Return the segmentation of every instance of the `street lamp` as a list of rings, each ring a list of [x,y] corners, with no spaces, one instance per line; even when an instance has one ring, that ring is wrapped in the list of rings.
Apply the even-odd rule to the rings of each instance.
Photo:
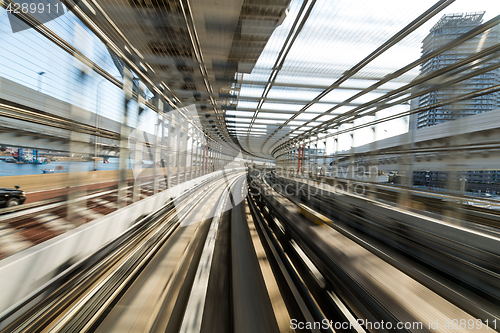
[[[40,72],[38,72],[38,91],[41,92],[42,84],[42,76],[47,73],[44,72],[42,71]]]

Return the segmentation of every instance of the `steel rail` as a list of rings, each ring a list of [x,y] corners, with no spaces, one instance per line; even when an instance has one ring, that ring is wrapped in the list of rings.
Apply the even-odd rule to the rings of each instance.
[[[190,200],[184,205],[180,209],[176,209],[176,218],[169,222],[166,229],[161,227],[152,235],[147,235],[147,242],[156,237],[153,244],[147,247],[146,252],[142,252],[144,247],[142,244],[121,263],[120,267],[115,268],[106,276],[106,280],[100,282],[98,286],[94,287],[90,294],[86,294],[86,298],[74,305],[68,315],[48,332],[82,332],[93,331],[103,316],[105,316],[109,309],[128,287],[131,283],[156,254],[184,219],[194,208],[201,200],[209,194],[209,190],[205,188],[205,190]],[[87,308],[92,308],[94,311],[86,311]],[[128,262],[133,263],[132,268]]]
[[[21,12],[12,14],[30,26],[65,51],[79,60],[101,76],[119,88],[123,90],[123,83],[91,60],[69,43],[60,37],[45,25],[28,13]],[[151,89],[163,97],[172,108],[178,108],[175,104],[171,102],[169,98],[159,90],[159,88],[129,59],[118,48],[95,24],[79,7],[71,0],[60,0],[71,9],[79,19],[80,19],[100,38],[103,43],[109,47],[125,61],[129,67],[147,83]],[[233,150],[237,150],[232,146],[224,142],[220,142],[205,129],[198,127],[179,107],[178,111],[190,124],[201,131],[212,141],[217,142]],[[149,108],[165,118],[172,118],[148,101],[143,102]],[[0,5],[6,9],[9,4],[13,6],[16,2],[12,0],[0,0]],[[132,95],[135,100],[138,100],[138,94],[132,91]]]
[[[232,181],[228,183],[220,197],[206,237],[204,241],[203,251],[200,258],[191,290],[189,296],[179,333],[199,333],[201,330],[203,316],[211,268],[212,267],[217,234],[224,207],[230,196],[232,186],[240,179],[241,177],[235,177]]]
[[[316,320],[320,320],[325,317],[309,293],[306,286],[298,274],[295,270],[293,265],[288,258],[278,240],[269,227],[266,222],[262,211],[259,210],[251,193],[247,198],[251,214],[265,241],[263,241],[276,263],[279,269],[279,273],[283,276],[286,283],[291,292],[292,296],[301,312],[307,322],[315,322]]]
[[[429,105],[430,106],[421,107],[389,116],[385,118],[376,120],[360,125],[354,126],[350,128],[327,134],[321,137],[318,136],[318,140],[324,140],[327,138],[340,135],[340,134],[349,133],[355,130],[374,125],[391,120],[400,118],[438,107],[451,104],[462,101],[494,93],[500,91],[500,84],[499,84],[486,88],[485,88],[469,93],[462,94],[446,100]],[[400,104],[399,102],[391,105],[385,106],[388,107]],[[273,151],[276,153],[278,148]],[[408,99],[412,99],[409,96]],[[309,141],[312,142],[312,139]]]
[[[353,76],[375,59],[407,36],[425,23],[456,0],[440,0],[426,11],[395,34],[370,54],[348,70],[328,88],[326,89],[307,104],[293,116],[289,118],[286,122],[281,125],[267,138],[262,147],[280,130],[299,115],[303,113],[311,106]]]
[[[388,75],[383,79],[353,96],[336,106],[324,112],[322,115],[330,114],[334,110],[351,102],[357,98],[375,89],[408,71],[440,54],[447,51],[489,29],[500,23],[500,15],[499,15],[460,36],[452,41],[444,45],[438,49],[423,56],[419,59],[396,71]],[[418,84],[426,81],[435,76],[434,72],[418,78],[404,86],[366,103],[323,123],[324,124],[330,124],[342,118],[353,114],[360,110],[372,107],[375,104],[392,95],[402,91],[402,87],[408,89]],[[468,63],[480,57],[477,56],[484,56],[488,54],[494,54],[496,46],[493,46],[456,63]],[[304,137],[309,134],[320,130],[323,125],[319,125],[298,135],[298,139]],[[435,71],[441,73],[447,73],[446,69],[455,69],[457,64],[452,64],[443,69]],[[281,140],[292,133],[293,131],[279,139]],[[318,116],[311,121],[318,118]]]
[[[326,280],[328,286],[325,291],[333,291],[335,294],[342,295],[342,303],[346,305],[349,309],[347,311],[350,315],[359,318],[366,318],[370,321],[387,322],[391,322],[393,329],[399,332],[407,332],[401,329],[396,329],[397,318],[371,295],[369,291],[364,288],[345,271],[345,269],[336,262],[317,245],[309,236],[302,233],[299,227],[288,218],[279,210],[275,207],[280,205],[279,201],[274,196],[288,200],[288,199],[265,182],[261,180],[262,186],[266,188],[262,190],[260,197],[265,201],[265,206],[273,212],[273,216],[276,216],[278,220],[285,222],[285,235],[290,239],[295,241]],[[350,331],[355,332],[358,331],[350,326]],[[365,327],[360,326],[361,332],[365,331]],[[338,309],[343,312],[344,310]]]
[[[332,217],[335,223],[327,224],[362,246],[393,264],[408,275],[408,267],[399,263],[387,249],[391,249],[395,254],[410,258],[412,263],[410,276],[414,277],[416,273],[420,274],[419,269],[424,268],[425,285],[430,284],[434,286],[429,288],[444,298],[450,297],[449,301],[454,304],[458,298],[463,303],[462,308],[474,316],[482,319],[499,320],[498,303],[500,292],[493,281],[497,281],[500,277],[498,270],[500,263],[498,254],[471,246],[449,236],[436,234],[428,229],[421,229],[419,224],[415,222],[409,223],[396,217],[369,207],[378,207],[384,210],[396,212],[393,207],[376,202],[368,198],[342,193],[334,193],[326,191],[326,194],[313,194],[306,204],[321,213]],[[353,204],[361,212],[352,211]],[[470,300],[471,294],[475,297],[474,301]],[[425,219],[422,215],[414,217]],[[353,230],[362,231],[354,234]],[[429,271],[436,276],[429,276]],[[470,232],[475,233],[475,229]],[[413,265],[417,266],[416,270]]]
[[[173,201],[169,202],[159,210],[149,215],[128,229],[119,239],[105,246],[100,250],[77,263],[69,270],[62,273],[35,292],[2,314],[1,322],[23,309],[54,284],[64,280],[88,265],[85,269],[71,278],[48,297],[10,324],[4,331],[10,331],[15,327],[37,327],[38,325],[33,326],[33,321],[42,322],[52,321],[63,309],[58,306],[79,298],[86,288],[92,285],[95,279],[104,276],[111,267],[123,260],[123,256],[130,252],[130,249],[136,248],[141,245],[136,243],[142,240],[148,240],[155,233],[161,232],[160,228],[166,224],[161,222],[166,219],[170,221],[177,216],[176,211],[172,210]],[[189,203],[197,198],[188,199],[188,195],[214,180],[207,180],[176,199],[179,203],[177,208],[181,213],[190,208]],[[67,286],[72,286],[71,293],[67,294]],[[56,310],[56,315],[48,312],[51,308]],[[99,259],[102,256],[104,260]],[[85,289],[80,291],[81,287]],[[206,194],[204,191],[201,195]]]
[[[286,58],[309,16],[317,0],[308,1],[310,0],[303,0],[302,4],[292,25],[288,34],[278,55],[272,68],[272,71],[268,79],[258,104],[248,128],[247,137],[247,144],[250,151],[250,138],[248,137],[262,106],[278,75],[282,68]],[[305,13],[304,14],[307,4],[310,4]]]

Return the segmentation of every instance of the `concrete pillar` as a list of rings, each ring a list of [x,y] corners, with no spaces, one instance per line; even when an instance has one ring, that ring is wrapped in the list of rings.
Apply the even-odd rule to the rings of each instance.
[[[135,202],[140,200],[141,179],[142,165],[143,155],[144,137],[140,131],[135,136],[134,159],[134,174],[133,197],[133,201]]]
[[[307,184],[311,183],[310,182],[311,174],[311,141],[308,142],[307,155]]]
[[[353,191],[353,184],[355,181],[356,174],[355,165],[355,147],[354,149],[355,142],[355,138],[354,131],[350,134],[351,140],[351,146],[349,160],[349,174],[348,179],[349,177],[348,184],[348,191],[351,192]]]
[[[208,141],[207,139],[203,148],[203,165],[202,163],[203,170],[202,174],[205,175],[207,174],[208,164]]]
[[[144,110],[144,103],[145,101],[143,97],[141,88],[139,88],[138,99],[138,120],[136,125],[136,129],[134,153],[134,172],[133,195],[133,202],[140,200],[140,193],[142,184],[141,179],[142,178],[141,173],[142,171],[143,149],[145,138],[142,131],[139,130],[140,126],[141,115]]]
[[[202,174],[203,165],[202,150],[202,142],[204,142],[200,139],[203,137],[203,133],[198,133],[199,135],[199,139],[197,142],[197,166],[196,173],[197,177],[201,176]]]
[[[323,140],[324,148],[323,160],[322,167],[322,173],[323,177],[326,177],[327,167],[327,154],[328,156],[327,149],[327,139],[325,138],[324,142]]]
[[[215,159],[214,167],[215,171],[221,170],[220,169],[220,149],[218,144],[216,143],[215,142],[214,161]]]
[[[315,154],[313,168],[313,175],[315,180],[318,180],[317,170],[318,168],[318,136],[316,139],[316,143],[314,144],[315,150]]]
[[[183,122],[182,120],[183,125],[182,136],[182,140],[181,145],[182,143],[181,151],[182,155],[183,173],[183,182],[186,182],[187,180],[188,157],[188,149],[189,123],[183,117]]]
[[[168,134],[169,128],[168,130],[169,125],[168,118],[163,115],[161,125],[162,125],[161,132],[161,142],[160,157],[161,175],[165,183],[165,189],[169,188],[168,187],[168,165],[167,163],[169,150],[168,145]],[[160,187],[160,191],[161,189],[163,187]]]
[[[409,153],[403,154],[401,156],[402,173],[401,189],[398,196],[397,202],[398,206],[402,208],[411,206],[411,195],[410,191],[413,184],[413,160],[414,156],[412,152],[414,148],[414,131],[410,130],[404,138],[402,139],[406,141],[402,146],[403,148],[409,150]]]
[[[322,167],[322,171],[321,176],[322,176],[320,180],[322,183],[322,188],[325,189],[326,189],[326,183],[327,179],[326,175],[327,171],[327,138],[325,138],[323,142],[324,144],[324,150]]]
[[[214,161],[214,150],[215,146],[213,141],[210,141],[209,152],[210,167],[209,171],[212,172],[216,171],[215,170]]]
[[[295,177],[297,176],[299,171],[297,165],[298,167],[298,157],[300,146],[298,142],[295,142],[294,162],[294,173]]]

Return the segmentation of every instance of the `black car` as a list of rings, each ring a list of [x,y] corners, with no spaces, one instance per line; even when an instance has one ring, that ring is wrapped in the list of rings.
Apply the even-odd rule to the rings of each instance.
[[[7,188],[0,188],[0,207],[13,207],[24,203],[26,199],[25,193],[23,191],[19,190],[19,186],[15,186],[15,189]]]

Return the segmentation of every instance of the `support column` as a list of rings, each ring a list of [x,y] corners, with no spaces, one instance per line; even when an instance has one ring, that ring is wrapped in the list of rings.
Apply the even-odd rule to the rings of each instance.
[[[203,137],[203,133],[198,133],[197,150],[197,166],[196,173],[197,177],[200,177],[202,174],[203,165],[202,152],[202,145],[203,141],[200,139]]]
[[[175,158],[174,153],[175,155],[174,148],[174,133],[173,135],[174,127],[173,121],[174,119],[174,115],[170,113],[170,117],[168,120],[168,127],[167,148],[168,150],[166,155],[167,159],[166,166],[167,164],[167,188],[170,188],[172,185],[172,169]]]
[[[286,177],[290,177],[290,170],[291,150],[290,145],[287,145],[286,152],[287,150],[286,157],[286,168],[284,176]]]
[[[214,171],[218,171],[220,167],[220,155],[219,146],[216,142],[214,145],[215,146],[214,157]]]
[[[313,177],[317,182],[318,180],[317,170],[318,168],[318,136],[316,139],[316,143],[314,144],[315,148],[315,154],[313,168]]]
[[[397,202],[398,206],[402,208],[406,208],[411,207],[411,196],[410,191],[413,184],[413,166],[412,168],[413,160],[414,138],[414,131],[410,129],[406,136],[402,138],[407,142],[402,145],[403,149],[407,149],[410,153],[403,154],[401,157],[400,162],[402,165],[402,171],[403,173],[400,186],[401,186]]]
[[[195,130],[196,129],[192,128],[191,143],[191,147],[190,152],[191,156],[190,163],[190,179],[191,181],[194,177],[195,169],[195,161],[196,157],[195,150]]]
[[[324,178],[326,178],[327,166],[327,138],[325,138],[324,145],[323,163],[322,170],[322,174]]]
[[[160,136],[163,129],[163,118],[159,112],[156,118],[155,134],[154,138],[155,142],[154,151],[154,158],[153,163],[154,161],[153,180],[153,195],[159,192],[160,160],[160,149],[161,141]],[[163,111],[163,103],[159,97],[157,97],[155,103],[159,111]]]
[[[335,190],[337,189],[339,173],[339,157],[338,150],[339,148],[338,135],[337,135],[334,140],[334,163],[333,174],[332,176],[334,177],[333,184]]]
[[[296,167],[294,173],[295,177],[293,178],[296,178],[298,174],[299,170],[298,168],[299,162],[299,152],[300,146],[298,142],[295,142],[294,162],[295,165],[297,165],[297,169]]]
[[[376,182],[378,175],[378,168],[376,167],[377,163],[376,164],[377,152],[377,147],[376,126],[371,126],[372,132],[372,136],[373,140],[371,146],[370,153],[371,151],[370,158],[369,172],[370,180],[369,192],[368,197],[375,200],[377,196],[376,191],[377,191],[376,186]]]
[[[135,202],[140,200],[141,179],[142,165],[143,155],[144,137],[142,131],[137,130],[135,137],[134,158],[134,174],[133,197],[133,201]]]
[[[353,185],[355,178],[355,160],[354,149],[355,140],[354,133],[353,131],[350,135],[351,139],[351,146],[349,160],[349,180],[347,180],[347,191],[351,193],[353,192]]]
[[[175,151],[176,157],[176,185],[180,185],[180,179],[181,159],[181,142],[182,128],[181,121],[180,119],[176,119],[175,135],[176,139],[176,143],[175,147],[176,147]]]
[[[182,144],[181,150],[182,154],[183,174],[183,182],[187,182],[187,176],[188,156],[188,138],[189,132],[188,127],[189,129],[189,124],[184,118],[182,122],[183,124],[182,139],[181,146]]]
[[[322,179],[319,181],[322,181],[322,188],[325,189],[326,189],[327,176],[327,169],[328,171],[327,162],[327,138],[325,138],[323,144],[324,142],[324,150],[322,168]]]
[[[168,161],[167,163],[169,150],[168,143],[168,127],[171,125],[166,116],[162,116],[161,140],[160,159],[161,163],[160,166],[162,167],[161,172],[163,179],[165,183],[165,188],[163,189],[168,189]],[[160,189],[162,188],[160,185]]]
[[[128,138],[130,131],[127,124],[128,120],[128,105],[132,97],[132,74],[129,69],[125,67],[123,71],[123,88],[125,93],[124,108],[120,133],[120,149],[119,172],[118,197],[117,204],[119,209],[126,206],[127,190],[126,191],[127,181],[127,162],[129,157]]]
[[[311,141],[308,142],[307,157],[307,184],[311,183],[310,182],[311,174]]]
[[[215,145],[213,141],[211,141],[210,144],[209,154],[210,158],[210,171],[211,173],[215,171],[214,158],[214,153]]]
[[[208,171],[208,139],[205,144],[204,151],[203,169],[203,175],[206,175]]]
[[[140,117],[144,109],[142,106],[143,104],[143,98],[139,90],[138,99],[138,119],[135,132],[134,162],[133,166],[134,170],[133,174],[134,176],[133,191],[133,202],[140,201],[140,193],[142,184],[141,180],[143,153],[143,149],[145,138],[145,136],[141,130],[139,130],[140,124]]]

